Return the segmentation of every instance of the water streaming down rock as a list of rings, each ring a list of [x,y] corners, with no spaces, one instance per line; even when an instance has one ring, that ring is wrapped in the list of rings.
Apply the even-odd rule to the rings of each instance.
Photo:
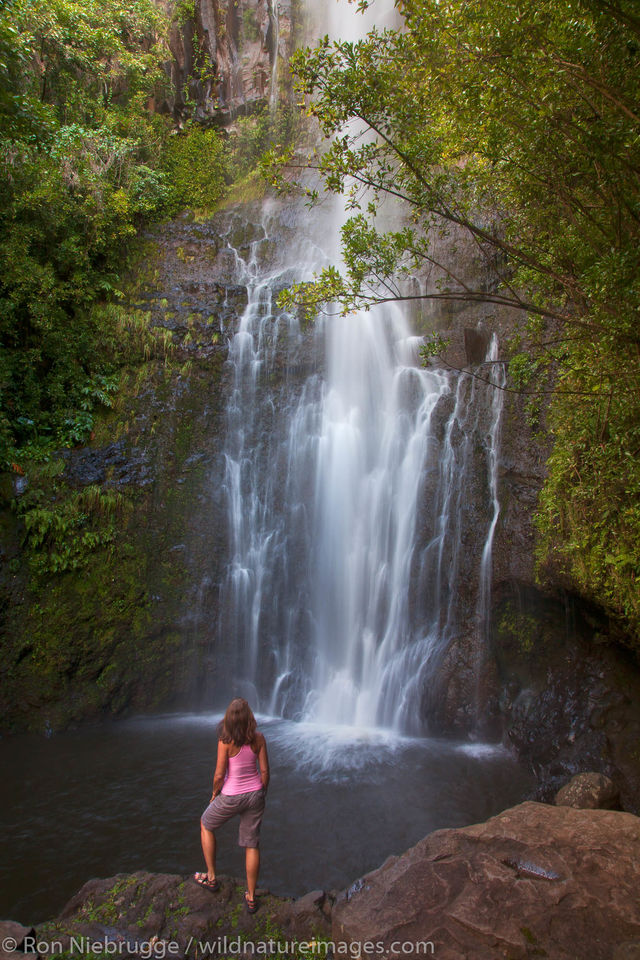
[[[271,66],[271,70],[269,94],[269,107],[271,112],[275,111],[278,104],[278,69],[280,32],[279,19],[279,5],[278,0],[269,0],[268,7],[270,30]]]
[[[499,433],[502,415],[506,377],[505,365],[498,360],[498,338],[494,335],[491,340],[487,358],[490,365],[489,381],[496,387],[490,394],[491,412],[489,431],[487,437],[488,457],[489,489],[491,501],[491,520],[481,556],[479,601],[478,613],[482,625],[486,627],[489,623],[493,539],[499,516],[500,508],[498,493],[498,477]]]
[[[222,593],[220,648],[229,650],[235,680],[262,709],[279,716],[422,733],[441,656],[468,620],[482,620],[488,613],[492,541],[498,517],[497,452],[501,406],[497,391],[470,375],[420,367],[419,342],[400,306],[390,304],[346,317],[322,316],[310,334],[275,307],[275,292],[293,278],[303,279],[327,262],[339,262],[339,228],[346,214],[339,206],[329,221],[301,226],[290,249],[281,251],[277,267],[262,268],[260,250],[273,229],[266,209],[262,233],[236,261],[238,282],[247,285],[249,303],[229,347],[234,387],[228,404],[224,483],[228,506],[231,557]],[[348,3],[337,10],[341,35],[353,40],[369,27]],[[494,340],[490,360],[497,357]]]

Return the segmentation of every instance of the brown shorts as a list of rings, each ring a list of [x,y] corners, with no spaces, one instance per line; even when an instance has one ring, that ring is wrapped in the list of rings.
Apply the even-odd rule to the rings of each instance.
[[[237,795],[230,795],[218,794],[205,810],[202,815],[201,822],[206,829],[213,831],[236,815],[240,816],[238,843],[241,847],[259,848],[259,838],[261,823],[265,805],[265,793],[263,788],[259,790]]]

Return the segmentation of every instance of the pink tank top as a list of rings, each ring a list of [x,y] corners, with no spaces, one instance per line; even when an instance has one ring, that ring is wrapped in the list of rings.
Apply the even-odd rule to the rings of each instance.
[[[258,757],[253,751],[250,745],[246,744],[240,748],[239,754],[228,758],[227,774],[221,790],[221,794],[232,796],[256,791],[262,788],[262,781],[257,768]]]

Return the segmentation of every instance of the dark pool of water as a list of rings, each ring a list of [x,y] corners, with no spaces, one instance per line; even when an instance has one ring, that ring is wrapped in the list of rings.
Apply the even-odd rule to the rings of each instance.
[[[2,833],[0,916],[34,924],[54,916],[87,879],[141,870],[187,874],[203,866],[199,843],[199,817],[210,796],[216,748],[216,716],[171,716],[146,718],[44,738],[24,736],[0,741],[0,754],[5,772],[0,789],[0,826]],[[403,738],[383,732],[298,724],[261,717],[270,752],[272,776],[262,834],[262,884],[277,893],[297,895],[314,888],[339,889],[380,864],[389,854],[402,852],[433,829],[479,822],[524,797],[532,785],[528,776],[504,751],[488,746]],[[237,827],[228,823],[219,833],[218,872],[242,876],[243,853],[237,846]]]

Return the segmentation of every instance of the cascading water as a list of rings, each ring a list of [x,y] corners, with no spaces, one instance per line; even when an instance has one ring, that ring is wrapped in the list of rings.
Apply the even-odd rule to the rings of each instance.
[[[389,305],[346,317],[320,316],[312,333],[301,332],[298,322],[275,308],[276,291],[293,279],[305,279],[326,262],[337,262],[339,229],[345,215],[339,207],[329,219],[299,227],[293,247],[279,250],[278,263],[264,267],[261,251],[274,241],[275,220],[266,207],[260,236],[235,256],[237,281],[248,288],[248,304],[229,346],[234,385],[228,405],[224,484],[229,516],[230,560],[222,592],[219,648],[228,651],[234,680],[261,709],[277,716],[422,733],[429,690],[443,653],[460,628],[462,600],[482,619],[488,612],[492,541],[498,517],[497,462],[501,393],[470,376],[419,366],[417,337],[399,306]],[[370,26],[349,4],[339,4],[339,35],[353,40]],[[470,516],[478,527],[470,544]],[[495,339],[488,359],[497,360]]]
[[[328,349],[327,380],[323,394],[314,509],[315,550],[314,561],[314,662],[311,688],[303,710],[307,718],[362,725],[396,725],[407,678],[398,669],[411,635],[409,589],[414,548],[418,496],[431,434],[431,420],[440,398],[450,389],[445,375],[421,370],[417,367],[417,338],[413,337],[399,308],[390,308],[332,321],[327,331]]]
[[[273,226],[265,216],[263,237],[251,243],[246,261],[236,254],[238,279],[248,287],[248,303],[230,347],[233,387],[227,410],[224,486],[228,504],[231,556],[222,596],[222,635],[232,647],[234,677],[264,711],[297,718],[420,731],[423,698],[440,653],[454,636],[460,619],[459,598],[469,574],[470,547],[464,526],[474,494],[470,476],[480,471],[477,494],[485,530],[475,543],[478,616],[488,604],[491,546],[497,518],[497,435],[501,406],[494,391],[471,376],[421,368],[416,357],[419,342],[398,306],[320,320],[313,333],[303,334],[294,319],[278,313],[273,301],[287,268],[261,273],[258,255]],[[308,275],[320,259],[319,250],[307,240],[307,268],[302,268],[296,251],[298,276]]]
[[[276,109],[278,102],[278,69],[279,47],[279,34],[280,30],[279,21],[279,7],[278,0],[269,0],[268,6],[271,36],[271,47],[272,55],[270,85],[269,100],[269,107],[272,112]]]
[[[487,358],[491,366],[490,382],[495,386],[491,398],[491,410],[490,427],[488,435],[489,475],[489,486],[491,501],[491,520],[483,548],[480,571],[479,615],[484,625],[488,624],[491,580],[491,568],[493,540],[500,510],[498,495],[498,469],[499,435],[502,414],[506,376],[504,364],[498,362],[498,340],[494,334],[491,341]]]

